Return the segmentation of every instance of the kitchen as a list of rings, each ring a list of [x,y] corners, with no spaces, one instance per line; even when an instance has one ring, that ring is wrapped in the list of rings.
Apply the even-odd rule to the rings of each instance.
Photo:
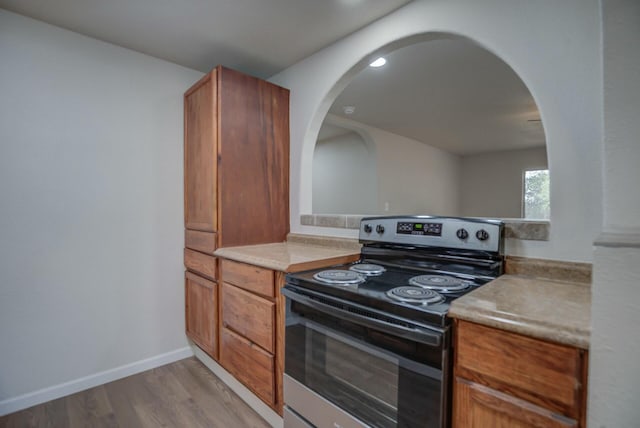
[[[182,164],[182,107],[182,92],[201,77],[201,73],[99,42],[3,11],[0,29],[3,54],[2,83],[2,141],[3,249],[1,402],[78,379],[95,382],[97,374],[153,357],[176,358],[172,351],[185,349],[181,301],[182,265]],[[347,71],[377,49],[403,37],[438,29],[465,35],[490,47],[514,68],[536,97],[547,132],[550,167],[553,175],[551,233],[549,242],[507,241],[507,254],[536,258],[594,263],[589,390],[589,417],[591,426],[632,426],[637,417],[636,405],[638,344],[632,341],[637,323],[637,238],[639,203],[635,186],[638,181],[637,106],[629,95],[638,92],[637,55],[630,42],[637,39],[637,10],[634,2],[571,2],[560,5],[522,3],[515,7],[499,2],[424,2],[416,1],[268,79],[291,90],[291,141],[290,220],[292,233],[354,237],[354,231],[301,225],[300,216],[311,212],[311,177],[306,175],[320,124]],[[92,111],[77,108],[96,99],[101,101]],[[48,50],[33,43],[34,39],[52,41]],[[99,145],[81,144],[95,138]],[[73,201],[71,212],[63,201]]]

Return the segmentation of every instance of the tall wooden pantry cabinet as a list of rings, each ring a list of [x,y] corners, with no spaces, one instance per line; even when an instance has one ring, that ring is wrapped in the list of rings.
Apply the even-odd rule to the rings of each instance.
[[[218,360],[218,262],[213,255],[215,248],[285,241],[289,227],[289,91],[266,81],[218,66],[187,90],[184,96],[184,196],[185,240],[184,261],[187,271],[185,275],[185,293],[186,333],[193,341],[213,358]]]

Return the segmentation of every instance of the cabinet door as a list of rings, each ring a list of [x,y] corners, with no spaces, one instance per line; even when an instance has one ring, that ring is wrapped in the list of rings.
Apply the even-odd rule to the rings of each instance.
[[[494,390],[488,387],[457,378],[454,387],[454,413],[453,428],[565,428],[578,426],[576,421],[557,414],[522,400]]]
[[[216,192],[217,158],[217,101],[216,94],[217,86],[216,81],[217,71],[215,70],[198,82],[184,94],[184,190],[185,198],[184,205],[185,225],[187,229],[209,232],[217,231],[217,196]]]
[[[185,273],[185,313],[186,333],[198,346],[215,359],[217,359],[217,310],[216,283],[203,278],[189,272]]]

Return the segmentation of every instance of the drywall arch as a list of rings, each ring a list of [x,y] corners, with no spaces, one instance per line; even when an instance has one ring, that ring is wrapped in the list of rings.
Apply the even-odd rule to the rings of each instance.
[[[601,151],[602,129],[602,60],[600,54],[601,24],[598,0],[572,0],[560,3],[546,3],[499,0],[480,3],[468,0],[449,2],[414,2],[307,58],[275,76],[271,80],[291,89],[291,232],[356,237],[352,231],[323,229],[300,225],[300,214],[309,213],[311,208],[310,175],[305,172],[312,162],[313,144],[323,118],[336,96],[359,70],[365,66],[371,55],[427,35],[450,34],[468,38],[496,55],[512,67],[529,89],[537,104],[545,127],[549,164],[553,175],[551,193],[551,234],[549,242],[512,240],[507,243],[507,253],[516,255],[588,262],[592,259],[592,243],[601,225],[602,214]]]
[[[377,147],[368,131],[360,124],[328,113],[323,123],[343,129],[347,133],[356,137],[359,144],[354,145],[354,140],[346,139],[348,149],[344,151],[339,148],[340,144],[333,145],[332,149],[319,152],[325,154],[320,159],[327,161],[327,154],[332,153],[328,164],[324,164],[325,168],[315,169],[319,164],[318,144],[327,140],[316,141],[313,146],[313,167],[307,172],[312,176],[313,202],[313,212],[324,214],[363,214],[363,211],[348,211],[349,207],[353,208],[364,205],[370,208],[367,212],[374,213],[379,205],[378,196],[378,188]],[[345,135],[329,138],[335,144],[337,140],[341,140]],[[351,167],[355,167],[358,172],[354,180],[352,176]],[[352,151],[359,146],[362,151],[356,152]],[[327,207],[333,207],[338,209],[327,209]]]
[[[313,213],[386,214],[426,214],[522,217],[523,191],[523,161],[503,164],[504,156],[489,152],[468,162],[463,169],[461,163],[469,154],[458,154],[452,145],[449,150],[422,138],[416,146],[401,137],[403,132],[393,132],[387,137],[371,122],[360,123],[332,114],[341,105],[354,102],[363,110],[384,108],[387,112],[387,119],[377,118],[390,125],[399,119],[399,112],[389,108],[386,97],[390,85],[397,88],[391,98],[405,90],[404,102],[410,105],[418,99],[430,106],[411,111],[419,117],[401,115],[405,124],[412,130],[421,121],[428,124],[434,110],[444,109],[449,114],[465,110],[466,102],[459,99],[464,92],[467,99],[490,110],[499,105],[508,110],[493,120],[520,121],[520,135],[511,133],[509,138],[502,141],[512,144],[492,151],[513,150],[523,153],[519,145],[530,138],[524,134],[525,119],[538,118],[538,108],[526,85],[512,68],[492,52],[470,39],[453,34],[427,33],[394,42],[363,58],[353,77],[352,69],[335,85],[345,90],[331,91],[323,105],[330,104],[330,113],[322,119],[323,111],[318,111],[311,123],[320,123],[320,139],[325,125],[335,123],[336,118],[342,118],[349,128],[357,126],[370,130],[377,136],[383,156],[378,160],[379,200],[384,202],[372,207],[363,203],[358,211],[357,198],[345,198],[340,191],[314,193],[329,186],[337,187],[335,180],[356,185],[365,190],[377,180],[368,173],[356,173],[363,159],[357,157],[347,164],[347,151],[334,162],[343,165],[333,176],[317,169],[322,164],[315,159],[320,152],[322,160],[327,156],[326,146],[321,150],[305,145],[316,140],[311,132],[305,140],[303,150],[314,150],[312,198]],[[450,141],[471,141],[477,137],[482,145],[489,141],[487,135],[497,136],[494,126],[486,124],[463,140],[458,133],[464,130],[451,128]],[[354,85],[359,88],[368,79],[375,79],[376,86],[367,90],[369,97],[366,103],[348,90]],[[465,74],[465,80],[454,85],[436,70],[448,63],[457,65],[447,70],[447,75]],[[390,63],[390,70],[370,71],[368,63],[379,55],[383,55]],[[496,100],[505,96],[507,88],[514,88],[508,97],[517,104],[496,104]],[[468,98],[475,90],[488,90],[483,97]],[[454,127],[459,127],[472,117],[457,117]],[[497,63],[498,74],[490,73],[486,63]],[[410,183],[420,186],[420,197],[406,186]],[[543,126],[536,122],[538,135],[544,145]],[[318,210],[318,200],[336,211]],[[544,159],[540,165],[547,166],[546,147],[542,147]],[[392,135],[396,136],[391,145],[381,143]],[[516,103],[527,100],[527,109]],[[301,194],[309,193],[304,186]]]

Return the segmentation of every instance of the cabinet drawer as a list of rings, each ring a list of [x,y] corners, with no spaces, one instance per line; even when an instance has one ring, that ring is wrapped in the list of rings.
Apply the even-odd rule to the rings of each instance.
[[[275,297],[274,280],[274,271],[251,265],[223,259],[221,261],[222,279],[226,282],[256,293],[271,297]]]
[[[581,352],[577,349],[547,342],[459,320],[456,336],[456,376],[469,379],[526,400],[537,405],[557,411],[575,419],[579,418],[582,367],[584,363]]]
[[[275,303],[268,300],[226,283],[222,283],[221,293],[222,305],[222,325],[235,331],[242,335],[271,353],[274,353],[275,309]]]
[[[185,230],[185,247],[204,253],[211,254],[215,251],[216,247],[216,234],[214,233],[191,230]]]
[[[542,427],[547,428],[578,428],[577,420],[559,416],[553,412],[525,401],[500,392],[479,384],[457,378],[454,387],[454,405],[453,428],[507,427],[530,428]]]
[[[197,273],[210,279],[217,280],[217,261],[215,257],[185,248],[184,251],[184,263],[187,269]]]
[[[220,361],[224,368],[226,369],[270,406],[274,406],[275,400],[274,357],[253,344],[246,339],[225,328],[222,328],[221,336],[220,357]]]

